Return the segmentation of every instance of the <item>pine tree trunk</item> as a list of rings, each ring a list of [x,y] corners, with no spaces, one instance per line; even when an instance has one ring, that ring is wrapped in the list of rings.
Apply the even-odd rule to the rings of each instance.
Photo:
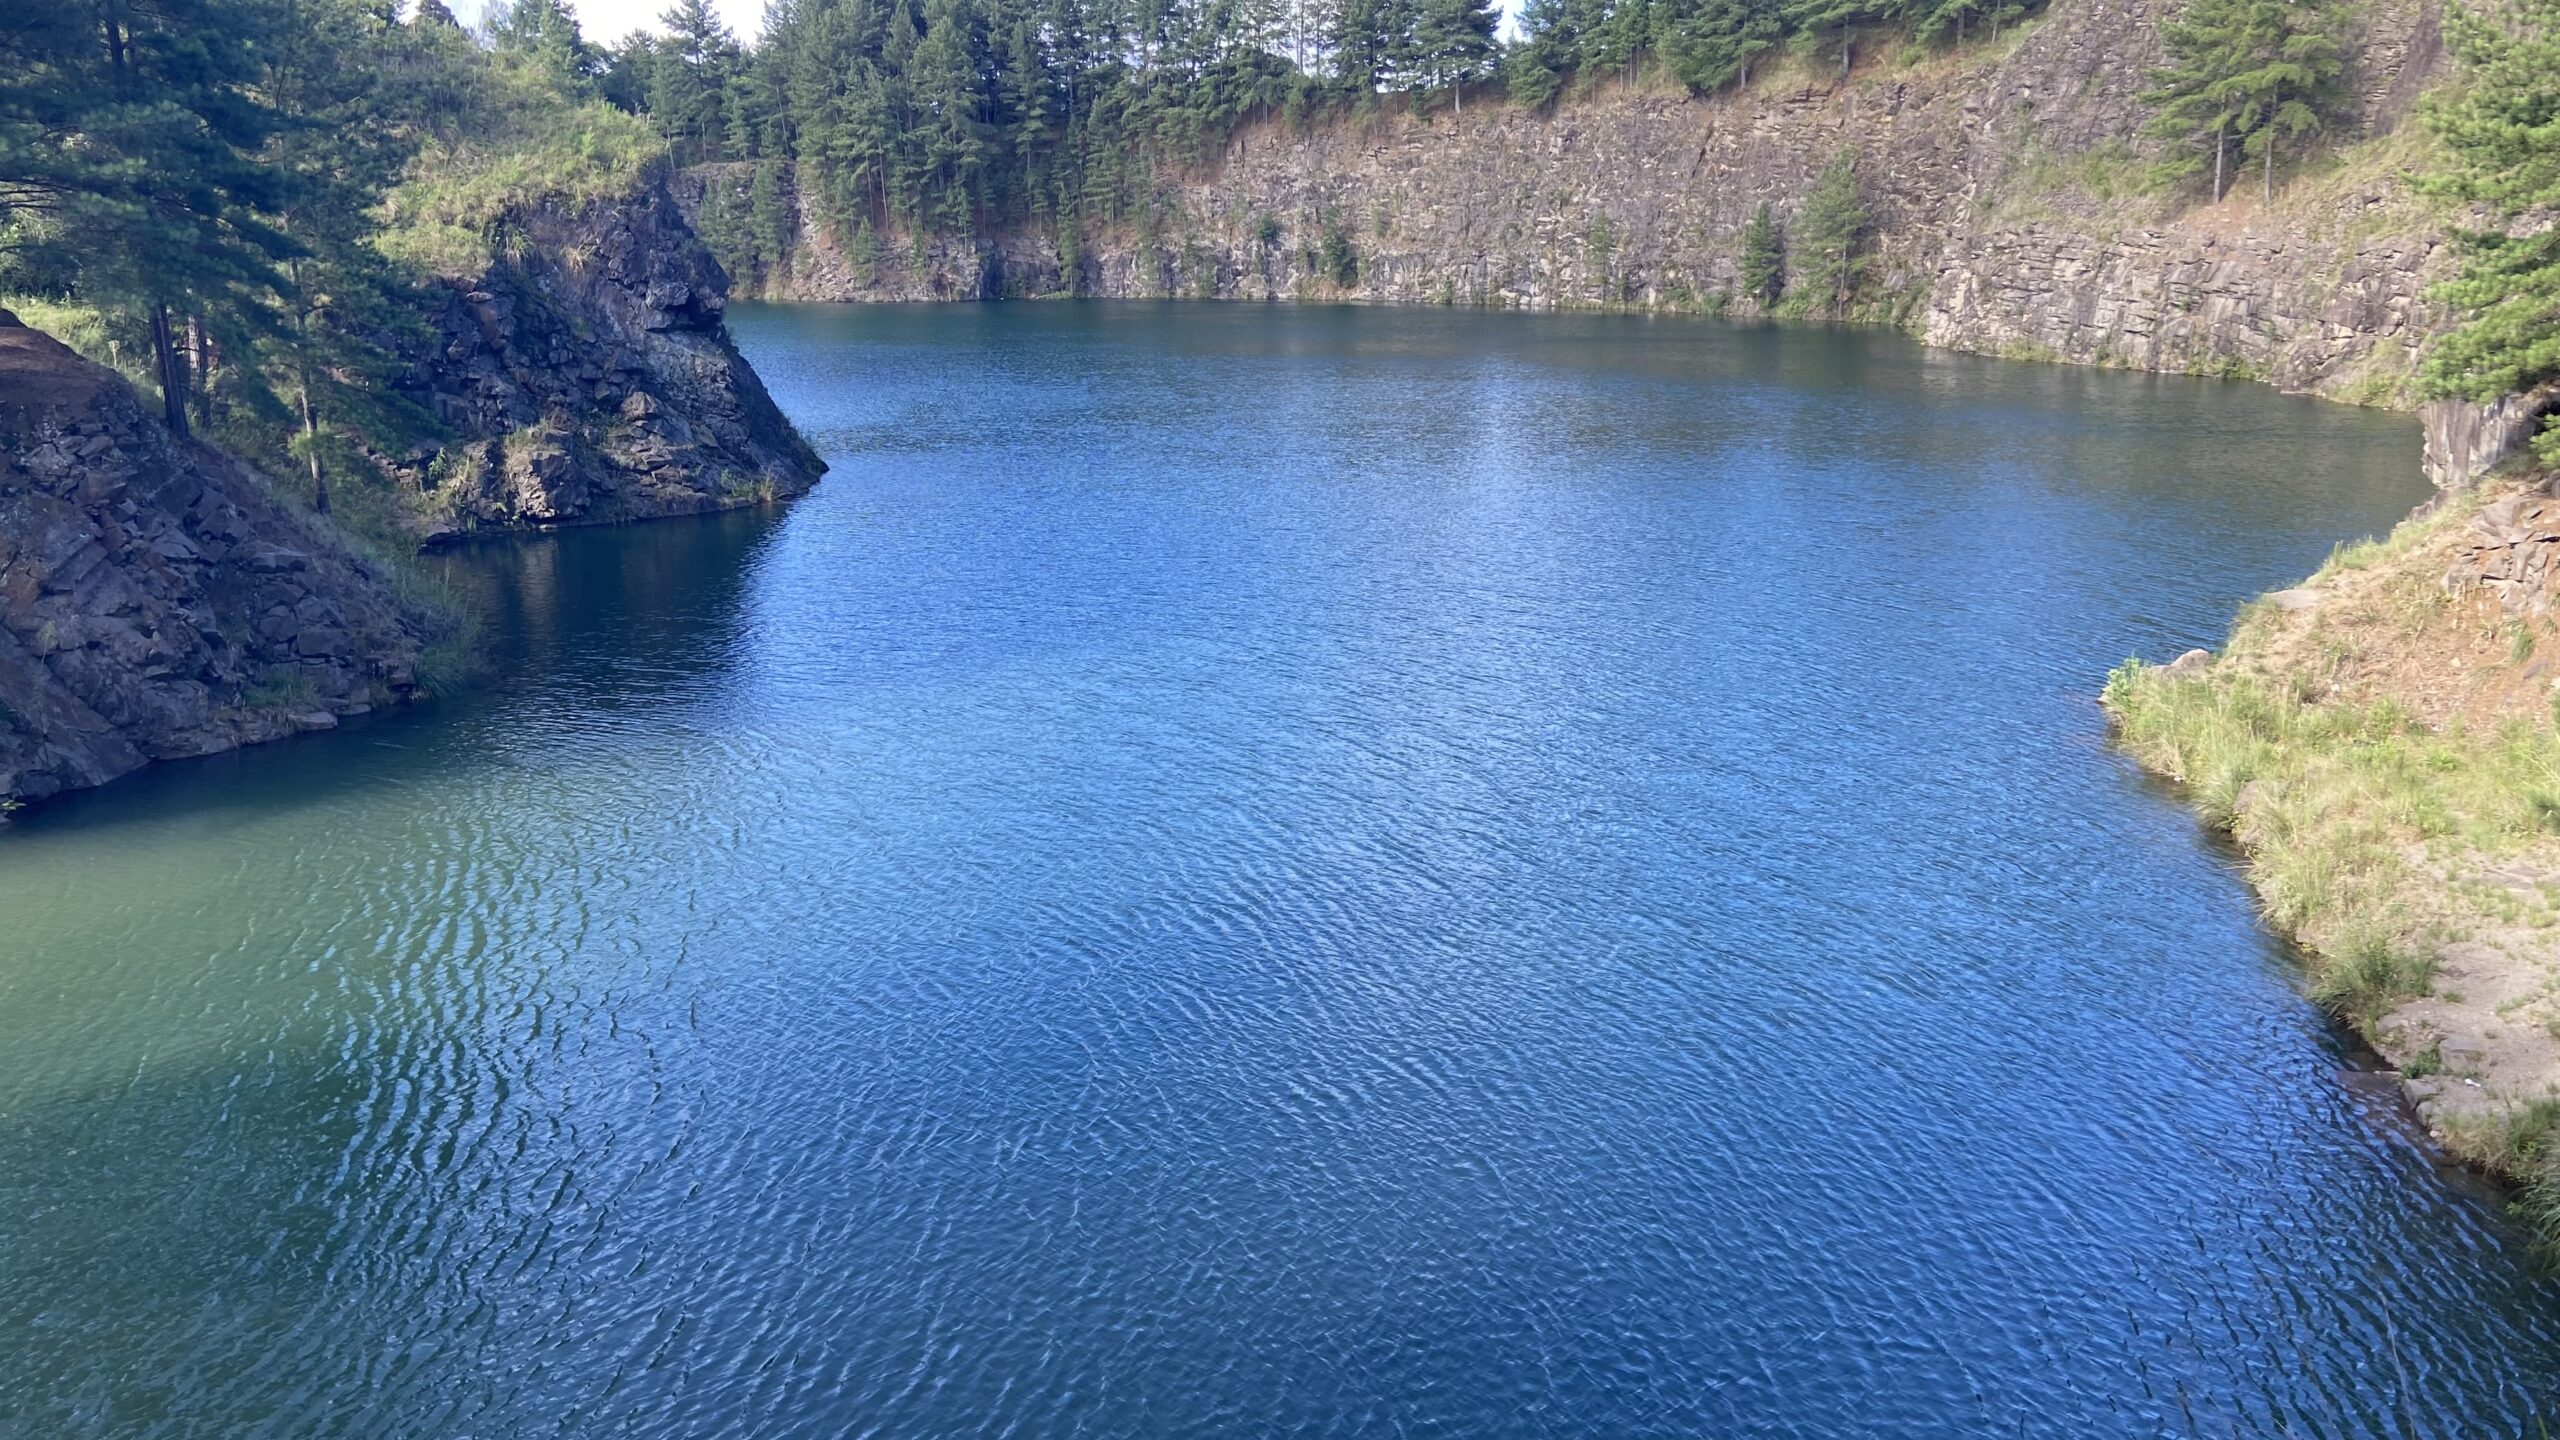
[[[200,316],[190,315],[186,321],[188,390],[194,409],[194,422],[211,431],[216,423],[214,391],[219,358],[218,348],[206,329]]]
[[[2271,208],[2272,202],[2272,164],[2274,147],[2273,134],[2271,128],[2267,136],[2268,143],[2265,148],[2264,183],[2264,203]]]
[[[2213,197],[2216,203],[2221,199],[2224,191],[2224,168],[2226,145],[2226,129],[2218,124],[2216,135],[2214,190]]]
[[[295,260],[288,265],[288,279],[294,290],[294,310],[297,342],[296,361],[299,408],[315,512],[324,515],[330,513],[330,501],[317,442],[316,408],[313,397],[309,352],[308,311],[305,306],[299,274],[299,263]]]
[[[186,411],[186,382],[184,364],[174,341],[166,303],[155,303],[152,309],[149,329],[157,376],[162,391],[164,423],[181,442],[189,438],[190,432]]]
[[[300,382],[300,410],[315,512],[324,515],[330,513],[330,498],[317,443],[316,414],[310,389],[307,366],[304,366]]]

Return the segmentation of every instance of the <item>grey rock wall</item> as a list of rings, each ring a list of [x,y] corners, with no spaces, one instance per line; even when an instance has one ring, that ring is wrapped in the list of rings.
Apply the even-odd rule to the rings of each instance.
[[[2427,477],[2441,490],[2455,490],[2474,484],[2521,450],[2538,430],[2544,417],[2560,408],[2560,385],[2546,385],[2530,392],[2508,396],[2487,405],[2461,400],[2434,400],[2421,405],[2419,410],[2424,439],[2423,462]]]
[[[832,300],[981,298],[1054,294],[1443,303],[1536,308],[1601,304],[1750,309],[1736,291],[1739,231],[1764,199],[1785,219],[1832,156],[1853,150],[1876,222],[1870,318],[1906,324],[1931,344],[2077,363],[2253,377],[2348,398],[2397,404],[2432,316],[2421,295],[2441,261],[2441,240],[2386,168],[2362,183],[2290,175],[2271,214],[2245,183],[2220,207],[2127,192],[2152,157],[2140,98],[2171,0],[2059,0],[2025,35],[1908,63],[1877,49],[1845,83],[1827,66],[1788,69],[1742,92],[1703,99],[1611,85],[1542,113],[1497,103],[1312,126],[1248,125],[1215,157],[1163,182],[1151,217],[1079,235],[1071,249],[1053,227],[972,235],[884,235],[867,261],[806,214],[792,254],[766,285],[778,297]],[[2356,7],[2349,142],[2390,133],[2442,59],[2434,0],[2378,0]],[[743,166],[690,172],[677,193],[689,207],[717,185],[743,210]],[[1353,284],[1319,272],[1326,230],[1339,229],[1360,259]]]
[[[309,730],[415,696],[419,653],[445,628],[443,619],[401,599],[374,563],[270,496],[258,478],[210,446],[177,443],[123,381],[0,311],[0,802],[16,803],[108,781],[153,760],[199,755]]]

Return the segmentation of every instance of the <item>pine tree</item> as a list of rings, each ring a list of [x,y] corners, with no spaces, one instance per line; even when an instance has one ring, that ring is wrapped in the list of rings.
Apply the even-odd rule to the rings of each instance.
[[[211,336],[222,353],[244,354],[248,339],[279,327],[280,264],[302,249],[274,223],[294,180],[263,153],[284,120],[260,92],[259,48],[273,41],[280,16],[266,5],[185,0],[81,0],[36,10],[9,25],[10,72],[0,79],[0,283],[42,294],[80,299],[146,339],[167,425],[184,437],[194,372],[208,348],[189,336]]]
[[[1963,45],[1972,31],[1987,29],[1995,35],[2003,25],[2012,23],[2029,13],[2024,0],[1932,0],[1917,9],[1914,33],[1923,43]]]
[[[596,82],[599,95],[608,103],[631,113],[645,113],[652,109],[651,87],[655,83],[658,51],[655,39],[645,31],[635,30],[607,50],[602,57],[602,68]]]
[[[1899,0],[1788,0],[1781,15],[1802,46],[1827,50],[1836,47],[1840,58],[1840,73],[1843,79],[1850,75],[1856,30],[1889,19],[1899,11]]]
[[[1675,76],[1694,93],[1706,94],[1741,79],[1746,84],[1751,64],[1781,43],[1786,29],[1773,0],[1670,0],[1657,11],[1655,47]]]
[[[1741,234],[1739,277],[1744,294],[1765,310],[1775,305],[1784,287],[1784,242],[1769,202],[1763,200]]]
[[[285,120],[268,153],[295,181],[277,223],[304,251],[285,262],[288,341],[275,356],[276,383],[290,392],[298,434],[289,448],[307,469],[314,509],[330,511],[329,457],[351,458],[356,434],[383,445],[431,431],[432,419],[399,395],[390,382],[400,368],[398,341],[415,338],[423,327],[409,301],[410,279],[376,249],[377,203],[411,155],[417,117],[405,109],[413,100],[390,80],[408,38],[384,13],[358,0],[286,0],[263,87]]]
[[[1414,30],[1419,0],[1342,0],[1332,46],[1337,82],[1355,95],[1402,88],[1414,74]]]
[[[1578,66],[1577,0],[1526,0],[1519,15],[1524,37],[1507,48],[1502,58],[1502,71],[1510,97],[1519,104],[1540,109],[1554,101]]]
[[[601,56],[582,37],[574,12],[566,0],[499,0],[488,14],[489,41],[498,53],[528,63],[563,94],[582,97],[592,92],[594,79],[602,70]]]
[[[757,163],[750,188],[749,227],[754,241],[759,282],[768,280],[786,261],[791,241],[790,211],[782,189],[780,161],[768,159]]]
[[[2202,173],[2210,156],[2215,200],[2224,195],[2226,168],[2235,145],[2240,158],[2261,164],[2267,200],[2271,201],[2274,163],[2279,146],[2318,133],[2338,99],[2344,59],[2334,17],[2320,0],[2196,0],[2162,31],[2171,63],[2153,72],[2144,100],[2157,109],[2145,133],[2193,147],[2174,156],[2163,168],[2174,179]]]
[[[1608,0],[1605,8],[1587,29],[1582,65],[1586,70],[1619,72],[1632,84],[1638,63],[1652,41],[1654,30],[1654,0]]]
[[[655,46],[648,90],[649,111],[661,132],[676,144],[680,159],[703,160],[739,153],[730,146],[730,89],[740,67],[740,49],[707,0],[678,0],[658,18],[667,35]]]
[[[930,206],[935,221],[958,229],[971,222],[989,152],[989,98],[980,55],[983,47],[977,29],[977,12],[969,0],[930,0],[925,33],[914,49],[912,60],[914,120],[907,133],[916,144],[914,172],[918,198]]]
[[[1844,314],[1855,294],[1868,262],[1861,252],[1871,222],[1860,191],[1853,154],[1843,151],[1821,173],[1790,228],[1791,248],[1797,263],[1795,289],[1803,306],[1835,318]]]
[[[1424,0],[1415,21],[1414,50],[1417,76],[1426,90],[1453,90],[1457,110],[1463,111],[1464,86],[1488,77],[1495,56],[1494,33],[1498,17],[1487,0]]]
[[[2560,231],[2547,218],[2560,210],[2560,0],[2494,0],[2490,8],[2458,13],[2448,38],[2461,69],[2459,82],[2428,107],[2427,121],[2452,154],[2451,166],[2428,187],[2459,201],[2485,206],[2493,225],[2459,234],[2460,268],[2434,295],[2458,308],[2462,322],[2434,344],[2421,378],[2428,393],[2485,402],[2560,379]],[[2560,431],[2547,422],[2534,447],[2544,463],[2560,467]]]

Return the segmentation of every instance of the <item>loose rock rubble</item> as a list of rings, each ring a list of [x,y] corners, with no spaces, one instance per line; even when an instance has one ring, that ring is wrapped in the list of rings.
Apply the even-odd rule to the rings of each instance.
[[[2468,522],[2456,563],[2444,577],[2447,593],[2460,596],[2480,587],[2495,595],[2504,611],[2516,616],[2548,617],[2560,595],[2560,582],[2555,582],[2555,562],[2560,560],[2560,501],[2547,486],[2531,493],[2506,497],[2486,505]]]

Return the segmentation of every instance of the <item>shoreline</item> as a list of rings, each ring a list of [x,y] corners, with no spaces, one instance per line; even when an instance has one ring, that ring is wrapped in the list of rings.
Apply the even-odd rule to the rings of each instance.
[[[2306,993],[2389,1065],[2405,1105],[2447,1156],[2514,1188],[2511,1208],[2546,1258],[2560,1247],[2560,876],[2560,628],[2552,618],[2560,587],[2543,557],[2560,550],[2560,476],[2509,470],[2475,489],[2440,493],[2383,538],[2342,545],[2310,579],[2244,606],[2220,652],[2192,651],[2163,666],[2130,659],[2109,676],[2103,698],[2113,741],[2236,848],[2264,924],[2302,952]]]

